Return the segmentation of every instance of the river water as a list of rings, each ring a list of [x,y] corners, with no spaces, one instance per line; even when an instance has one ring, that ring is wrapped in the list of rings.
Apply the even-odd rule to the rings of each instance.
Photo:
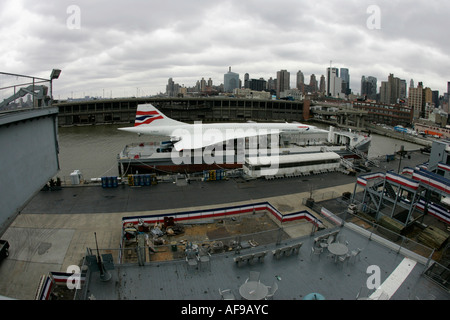
[[[97,125],[64,127],[60,127],[58,135],[60,152],[59,154],[60,170],[56,176],[66,181],[70,181],[70,174],[75,170],[80,170],[84,179],[99,178],[105,176],[114,176],[118,175],[118,171],[117,156],[127,144],[149,141],[163,141],[162,137],[142,136],[118,130],[119,127],[131,126],[128,124],[116,125],[115,123],[110,125]],[[417,150],[423,146],[378,135],[372,135],[372,141],[369,153],[369,158],[391,154],[399,150],[402,144],[406,150]]]

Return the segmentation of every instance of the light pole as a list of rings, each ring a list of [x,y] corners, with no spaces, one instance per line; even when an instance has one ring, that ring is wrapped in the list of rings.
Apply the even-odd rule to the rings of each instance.
[[[61,73],[61,70],[59,69],[53,69],[50,76],[50,90],[51,106],[53,103],[53,94],[52,92],[53,88],[52,83],[54,79],[58,79]]]

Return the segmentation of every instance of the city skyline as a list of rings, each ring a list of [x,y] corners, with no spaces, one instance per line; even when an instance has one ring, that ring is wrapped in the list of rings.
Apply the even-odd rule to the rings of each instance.
[[[412,79],[444,94],[450,79],[450,44],[445,39],[445,32],[450,26],[446,13],[450,11],[450,3],[436,0],[399,1],[371,0],[350,1],[344,6],[335,1],[310,1],[282,0],[274,4],[265,0],[260,1],[250,0],[244,2],[235,0],[214,3],[198,0],[188,2],[175,0],[146,2],[135,0],[126,3],[119,1],[63,1],[49,0],[44,3],[27,0],[5,0],[0,3],[0,52],[5,72],[48,78],[48,74],[54,67],[62,70],[61,76],[54,84],[53,92],[56,98],[79,97],[84,95],[113,97],[139,95],[154,95],[165,90],[167,79],[172,78],[178,83],[190,86],[203,77],[211,80],[217,85],[223,82],[223,75],[230,65],[241,79],[246,72],[254,79],[276,77],[277,71],[286,70],[291,74],[290,88],[295,87],[296,72],[301,69],[307,83],[311,74],[315,74],[317,82],[326,72],[327,67],[348,68],[350,72],[350,87],[354,93],[359,93],[361,76],[372,76],[381,81],[386,80],[390,73],[408,82]]]

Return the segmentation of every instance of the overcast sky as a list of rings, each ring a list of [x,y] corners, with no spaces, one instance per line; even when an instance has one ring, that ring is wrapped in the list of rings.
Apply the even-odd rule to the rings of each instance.
[[[127,1],[57,0],[1,0],[0,5],[0,71],[48,78],[53,67],[62,69],[61,77],[54,83],[54,98],[93,96],[114,96],[151,95],[164,91],[169,77],[181,85],[194,86],[197,80],[211,78],[216,86],[222,83],[229,66],[243,79],[246,72],[252,78],[276,78],[276,72],[284,68],[291,73],[291,85],[295,86],[296,71],[302,70],[308,83],[312,72],[319,79],[328,66],[349,68],[353,93],[359,93],[361,75],[378,77],[378,87],[391,73],[409,83],[412,78],[417,86],[418,81],[442,94],[447,91],[447,83],[450,79],[450,0],[401,0],[395,1],[367,0],[221,0],[131,0]]]

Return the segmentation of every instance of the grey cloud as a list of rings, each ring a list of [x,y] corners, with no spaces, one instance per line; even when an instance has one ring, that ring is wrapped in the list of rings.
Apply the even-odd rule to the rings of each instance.
[[[336,67],[349,67],[354,91],[359,92],[359,82],[362,75],[373,75],[384,81],[394,69],[401,78],[422,77],[425,85],[433,85],[442,92],[447,80],[449,43],[443,36],[449,28],[448,16],[450,5],[445,1],[432,0],[422,1],[352,0],[342,1],[254,0],[202,1],[153,0],[111,1],[66,0],[52,1],[11,0],[0,3],[0,57],[12,66],[20,66],[20,70],[7,70],[36,75],[46,73],[54,67],[62,67],[63,73],[55,88],[64,94],[73,90],[83,91],[87,87],[145,87],[153,93],[164,90],[169,77],[188,86],[194,85],[196,80],[211,77],[216,84],[220,83],[229,65],[242,75],[248,71],[252,77],[276,77],[276,70],[287,69],[294,75],[300,68],[308,78],[312,72],[319,76],[324,73],[331,59]],[[366,24],[369,15],[366,11],[369,5],[377,5],[381,11],[381,30],[369,30]],[[70,30],[66,24],[69,15],[66,9],[71,5],[78,5],[81,15],[81,30]],[[12,17],[6,12],[12,3],[21,3],[26,14]],[[28,38],[28,44],[15,39]]]

